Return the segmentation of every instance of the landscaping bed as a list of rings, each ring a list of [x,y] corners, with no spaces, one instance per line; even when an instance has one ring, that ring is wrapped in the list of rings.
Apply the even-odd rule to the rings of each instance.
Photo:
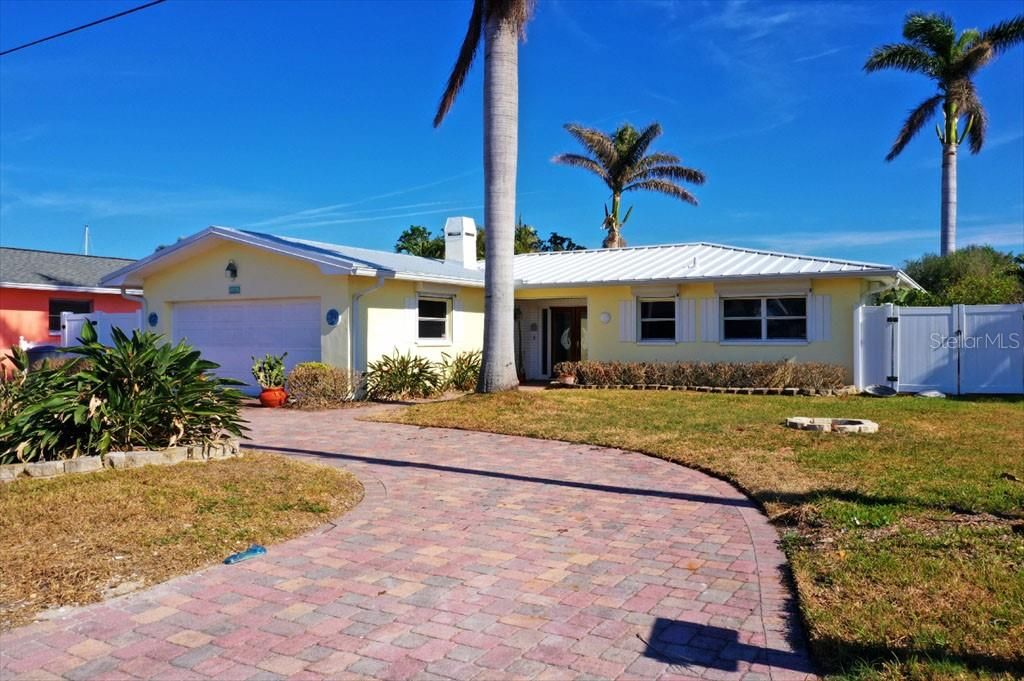
[[[814,416],[869,419],[880,424],[880,432],[868,435],[807,432],[784,427],[785,418],[793,415],[793,398],[654,390],[625,394],[614,391],[554,391],[474,396],[441,405],[423,405],[373,416],[380,420],[540,437],[634,450],[697,468],[733,482],[757,500],[777,527],[793,569],[801,609],[816,659],[826,673],[847,678],[1019,678],[1024,675],[1024,481],[1024,399],[1012,398],[926,400],[911,398],[817,397]]]
[[[45,609],[96,602],[107,596],[147,586],[212,564],[255,543],[270,545],[301,535],[350,510],[362,499],[362,486],[353,475],[328,467],[295,461],[278,455],[247,451],[244,457],[122,470],[107,469],[87,475],[70,475],[50,480],[22,479],[0,486],[0,629],[27,623]]]

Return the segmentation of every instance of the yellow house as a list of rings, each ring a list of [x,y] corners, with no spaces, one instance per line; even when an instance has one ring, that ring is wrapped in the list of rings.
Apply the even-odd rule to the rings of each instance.
[[[104,281],[110,286],[143,289],[143,317],[146,327],[176,341],[186,339],[208,359],[221,365],[220,374],[250,383],[252,356],[287,353],[286,367],[309,361],[320,361],[344,368],[365,369],[368,362],[395,351],[424,356],[439,362],[443,355],[481,349],[483,334],[483,273],[477,267],[475,253],[476,229],[470,218],[452,218],[446,224],[446,259],[438,260],[212,226],[111,274]]]
[[[579,360],[671,362],[682,361],[757,361],[790,359],[840,364],[853,376],[854,309],[885,288],[919,286],[899,269],[884,265],[746,249],[706,243],[525,254],[515,258],[519,366],[527,379],[550,377],[557,362]]]
[[[103,285],[142,290],[143,317],[147,327],[176,341],[184,338],[221,366],[221,374],[251,383],[251,356],[287,353],[287,367],[303,361],[319,361],[359,371],[376,359],[397,350],[440,360],[444,354],[481,349],[483,334],[483,266],[475,258],[476,229],[472,219],[459,217],[445,222],[445,258],[433,259],[213,226],[107,276]],[[884,288],[918,285],[898,269],[888,266],[699,243],[628,248],[527,254],[515,257],[517,366],[527,380],[549,378],[557,362],[585,359],[635,361],[738,361],[794,359],[840,364],[853,374],[853,309]]]

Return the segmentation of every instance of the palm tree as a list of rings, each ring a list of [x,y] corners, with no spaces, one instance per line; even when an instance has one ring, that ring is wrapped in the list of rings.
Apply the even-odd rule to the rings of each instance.
[[[518,384],[514,350],[514,301],[513,256],[515,228],[518,120],[518,45],[532,10],[533,0],[474,0],[469,26],[434,119],[434,127],[439,126],[452,106],[465,81],[482,38],[484,45],[484,208],[486,229],[485,306],[483,360],[477,389],[480,393],[514,389]]]
[[[874,50],[863,68],[869,73],[884,69],[895,69],[927,76],[936,82],[939,91],[911,111],[885,159],[890,162],[899,155],[909,142],[934,116],[941,106],[944,124],[935,127],[942,147],[941,220],[941,254],[945,255],[955,250],[957,197],[957,147],[966,138],[972,155],[979,153],[984,143],[987,125],[987,116],[972,79],[978,71],[996,56],[1024,39],[1024,14],[984,30],[966,29],[957,36],[952,18],[939,14],[910,13],[904,22],[903,35],[908,42],[883,45]],[[966,119],[962,130],[960,126],[961,119]]]
[[[640,132],[626,122],[610,135],[598,130],[575,124],[565,124],[565,129],[590,152],[590,156],[568,153],[555,156],[552,162],[586,169],[599,176],[612,192],[611,212],[606,205],[603,226],[607,233],[602,245],[606,248],[624,247],[626,243],[621,234],[621,229],[632,213],[632,206],[620,220],[621,197],[624,192],[645,190],[663,193],[694,205],[698,204],[697,199],[676,181],[680,180],[700,185],[705,182],[705,175],[697,170],[682,166],[678,156],[665,153],[654,153],[647,155],[648,148],[663,131],[659,123],[653,123]]]

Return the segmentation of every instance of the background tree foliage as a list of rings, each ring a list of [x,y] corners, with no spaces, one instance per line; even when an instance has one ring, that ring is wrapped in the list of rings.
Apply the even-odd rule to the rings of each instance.
[[[576,250],[587,248],[570,238],[551,231],[548,239],[542,239],[534,227],[525,223],[520,216],[516,225],[514,247],[515,254]],[[426,227],[419,225],[411,225],[408,229],[404,230],[396,241],[395,252],[437,259],[444,259],[444,238],[443,229],[432,235]],[[477,226],[476,253],[478,261],[485,258],[485,227]]]
[[[1016,255],[1008,252],[1001,252],[990,246],[970,246],[944,256],[932,254],[905,263],[903,270],[926,289],[922,292],[906,290],[885,292],[880,298],[880,302],[891,302],[905,305],[928,306],[940,306],[956,304],[1007,304],[1024,302],[1024,253]]]

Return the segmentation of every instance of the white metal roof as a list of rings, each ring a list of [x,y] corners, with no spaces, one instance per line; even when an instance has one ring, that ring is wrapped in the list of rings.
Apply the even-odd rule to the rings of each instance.
[[[142,286],[143,280],[153,272],[185,261],[192,255],[220,241],[230,241],[297,258],[315,264],[326,274],[347,274],[363,276],[383,276],[391,278],[479,287],[484,285],[483,271],[463,267],[460,263],[395,253],[306,240],[219,226],[211,226],[112,273],[103,278],[103,286]]]
[[[672,281],[721,280],[756,277],[895,276],[910,286],[918,287],[908,276],[897,268],[887,265],[758,250],[700,242],[696,243],[524,254],[515,257],[514,271],[517,289],[557,286],[579,286]]]

